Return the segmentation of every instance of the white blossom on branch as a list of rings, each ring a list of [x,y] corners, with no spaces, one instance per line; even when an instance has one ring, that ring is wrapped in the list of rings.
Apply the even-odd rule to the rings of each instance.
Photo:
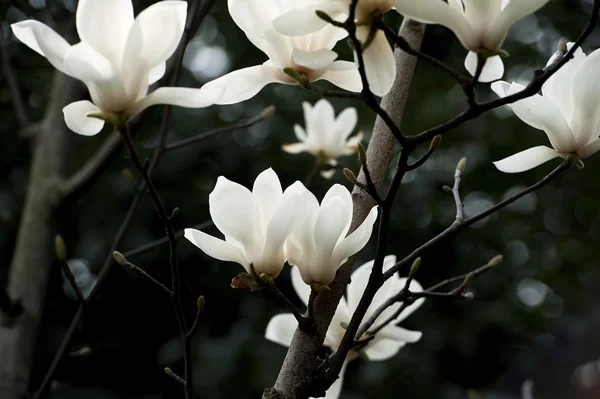
[[[290,153],[295,154],[302,152],[309,152],[319,160],[320,164],[335,167],[340,156],[355,154],[358,146],[364,136],[361,132],[349,138],[357,123],[358,117],[355,107],[346,108],[336,119],[333,105],[326,99],[321,99],[313,107],[307,102],[302,103],[305,121],[305,129],[296,123],[294,131],[300,143],[287,144],[283,145],[283,150]],[[336,171],[332,168],[321,172],[322,177],[330,179]]]
[[[389,92],[395,79],[396,67],[392,49],[383,31],[371,31],[371,20],[374,15],[381,15],[393,8],[393,0],[362,0],[357,3],[355,19],[357,24],[356,37],[366,46],[363,50],[363,56],[367,78],[370,90],[376,95],[383,96]],[[331,29],[331,25],[315,14],[316,10],[323,11],[336,21],[348,17],[351,0],[329,0],[327,1],[316,2],[290,10],[275,20],[273,24],[278,31],[288,36],[299,36]],[[345,32],[342,28],[336,28],[340,32]]]
[[[277,174],[270,168],[263,172],[256,178],[252,191],[221,176],[209,197],[209,209],[214,225],[226,236],[224,241],[198,230],[187,228],[184,233],[186,238],[208,255],[216,259],[238,263],[251,273],[251,263],[258,275],[264,273],[273,278],[277,277],[284,266],[285,258],[283,250],[285,241],[294,228],[298,226],[304,214],[305,206],[300,196],[305,187],[298,181],[283,191]]]
[[[272,83],[280,83],[297,86],[298,81],[286,74],[283,69],[290,68],[308,82],[326,80],[341,88],[354,92],[360,91],[362,87],[359,75],[354,63],[346,61],[336,61],[338,55],[332,49],[338,41],[346,36],[346,31],[330,26],[318,32],[296,37],[288,37],[277,32],[273,27],[273,20],[296,6],[296,0],[258,1],[251,0],[228,0],[229,11],[235,23],[241,28],[252,43],[269,57],[265,63],[231,72],[205,85],[207,89],[218,87],[224,88],[224,94],[217,104],[231,104],[241,102],[253,97],[266,85]],[[316,0],[324,3],[328,0]]]
[[[14,34],[19,40],[44,57],[58,70],[83,82],[88,88],[92,101],[80,101],[69,104],[63,109],[66,125],[75,132],[84,135],[94,135],[101,131],[106,120],[118,124],[146,108],[156,104],[169,104],[185,107],[200,108],[212,105],[223,94],[221,89],[204,90],[185,88],[163,87],[148,94],[148,87],[164,76],[166,60],[170,58],[180,42],[186,22],[187,2],[172,0],[159,2],[142,11],[135,19],[131,0],[80,0],[76,11],[76,26],[81,42],[71,45],[47,25],[35,20],[28,20],[11,25]]]
[[[450,0],[446,1],[440,0],[394,0],[397,11],[404,16],[422,23],[443,25],[453,31],[462,44],[469,52],[465,61],[465,67],[473,76],[476,72],[478,59],[477,52],[482,54],[487,58],[478,81],[489,82],[501,78],[504,72],[504,66],[500,56],[503,52],[501,48],[509,30],[513,24],[545,5],[550,0]]]
[[[382,323],[400,308],[400,303],[395,304],[384,311],[373,325],[372,330],[380,328],[373,339],[360,348],[351,350],[345,361],[339,377],[329,389],[326,395],[326,399],[337,399],[341,392],[344,374],[347,364],[363,353],[368,360],[377,361],[386,360],[396,355],[400,349],[408,343],[418,342],[422,335],[421,332],[404,329],[395,325],[405,319],[423,304],[424,299],[420,298],[403,310],[393,322],[382,327]],[[348,324],[359,303],[368,281],[374,262],[370,261],[357,268],[352,274],[351,283],[347,289],[347,297],[341,299],[326,334],[324,345],[333,351],[337,350],[345,333],[344,326]],[[294,332],[297,327],[297,322],[293,315],[285,313],[274,316],[269,322],[266,329],[265,337],[273,342],[289,347],[291,343]],[[395,275],[386,281],[375,296],[368,310],[365,315],[365,319],[370,317],[376,309],[380,306],[391,296],[397,293],[405,287],[406,279]],[[310,289],[302,280],[300,272],[297,268],[292,268],[292,281],[295,291],[305,304],[309,303]],[[384,271],[394,265],[397,259],[393,254],[384,259]],[[421,286],[417,281],[412,280],[409,289],[413,292],[423,291]],[[362,339],[371,335],[368,331]]]
[[[596,50],[589,57],[579,48],[571,59],[543,84],[542,95],[536,94],[509,105],[514,113],[524,122],[535,128],[545,132],[553,148],[542,145],[528,149],[494,163],[501,172],[516,173],[528,170],[557,157],[566,158],[571,153],[580,158],[587,158],[600,150],[600,95],[600,51]],[[492,84],[492,88],[501,98],[523,90],[524,86],[514,82],[511,84],[501,81]],[[554,63],[554,57],[549,60],[548,65]],[[568,49],[572,47],[574,43],[568,43]]]

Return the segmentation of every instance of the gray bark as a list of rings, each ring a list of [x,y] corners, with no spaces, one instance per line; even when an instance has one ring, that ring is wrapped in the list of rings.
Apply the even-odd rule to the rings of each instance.
[[[62,74],[57,72],[54,78],[48,105],[44,118],[36,132],[28,189],[10,269],[7,290],[12,299],[21,301],[24,311],[13,326],[0,326],[0,399],[21,399],[27,391],[38,329],[42,314],[48,281],[55,258],[54,249],[54,237],[56,233],[58,197],[54,185],[62,176],[68,153],[68,139],[72,132],[68,131],[63,118],[62,108],[82,94],[76,81]]]
[[[308,334],[298,329],[296,331],[274,387],[264,391],[263,399],[291,399],[302,398],[302,391],[309,383],[313,377],[317,359],[317,354],[322,346],[327,329],[339,302],[345,291],[346,286],[350,281],[350,276],[354,259],[352,258],[340,268],[334,281],[330,286],[331,291],[320,293],[315,302],[314,313],[317,328],[315,334]],[[381,105],[391,116],[397,125],[400,126],[417,59],[396,48],[395,53],[397,72],[393,88],[382,100]],[[375,184],[379,189],[384,181],[396,142],[395,138],[382,119],[377,117],[367,151],[367,165]],[[350,231],[352,231],[363,222],[370,210],[375,204],[371,197],[355,187],[352,194],[354,207],[353,221]],[[425,29],[425,25],[404,19],[399,32],[414,49],[420,48]],[[358,179],[364,183],[362,171]]]

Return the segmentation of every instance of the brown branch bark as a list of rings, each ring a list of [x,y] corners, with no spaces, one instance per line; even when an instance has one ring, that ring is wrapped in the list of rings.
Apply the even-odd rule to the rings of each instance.
[[[309,334],[297,329],[274,387],[266,389],[262,399],[285,399],[300,398],[305,396],[304,390],[309,386],[318,366],[317,354],[321,347],[330,321],[350,279],[353,261],[351,258],[339,271],[334,282],[330,285],[331,291],[322,292],[317,298],[314,304],[314,317],[316,324],[316,333]],[[367,151],[367,166],[374,184],[380,188],[385,178],[395,145],[396,139],[384,121],[377,117]],[[398,127],[400,125],[417,59],[397,48],[395,52],[397,73],[393,88],[382,100],[381,107],[390,115]],[[354,214],[350,232],[362,223],[370,210],[375,205],[373,199],[361,189],[355,187],[353,192]],[[401,26],[399,34],[406,38],[412,48],[419,49],[426,26],[406,19]],[[360,182],[367,184],[362,171],[358,178]]]
[[[51,183],[63,175],[63,171],[68,155],[68,142],[70,134],[64,122],[62,108],[69,103],[79,99],[82,91],[76,81],[60,73],[56,73],[54,79],[46,113],[35,141],[27,195],[9,273],[9,278],[7,290],[11,299],[21,301],[24,311],[12,327],[0,327],[0,397],[4,399],[20,399],[27,392],[35,345],[51,268],[55,259],[53,243],[57,225],[57,199]]]

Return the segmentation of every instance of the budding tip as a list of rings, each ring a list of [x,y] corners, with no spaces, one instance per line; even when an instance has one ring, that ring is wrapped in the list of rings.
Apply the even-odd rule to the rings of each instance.
[[[349,169],[344,167],[343,172],[346,178],[352,182],[354,185],[357,181],[357,178],[355,174]]]
[[[494,257],[488,262],[488,266],[493,267],[494,267],[500,264],[503,260],[503,255],[499,254]]]
[[[464,157],[460,159],[457,165],[456,169],[459,170],[464,173],[466,169],[467,164],[467,160],[466,157]]]
[[[362,143],[359,143],[357,147],[359,158],[360,161],[362,165],[366,165],[367,161],[367,157],[366,150]]]
[[[440,135],[436,135],[432,140],[430,144],[429,150],[431,151],[436,149],[440,145],[442,140],[442,136]]]
[[[471,292],[466,292],[462,294],[462,297],[467,300],[471,300],[474,299],[474,294]]]
[[[205,303],[205,297],[202,295],[200,295],[197,300],[197,304],[198,312],[201,313],[204,311]]]
[[[171,368],[167,367],[166,368],[165,366],[164,371],[169,377],[173,377],[174,375],[174,373]]]
[[[442,188],[444,191],[449,193],[452,192],[452,188],[447,185],[444,185]]]
[[[55,240],[55,250],[57,258],[62,262],[66,262],[67,260],[66,249],[66,245],[61,235],[56,235]]]
[[[116,262],[122,265],[124,265],[128,262],[127,261],[124,255],[118,251],[114,251],[113,253],[113,257]]]
[[[567,42],[564,38],[561,38],[557,46],[557,51],[564,53],[565,53],[568,51]]]
[[[421,257],[419,257],[415,259],[412,265],[409,274],[412,278],[415,275],[419,268],[421,263]]]
[[[276,107],[275,105],[271,105],[267,107],[261,112],[260,116],[262,119],[266,119],[272,116],[276,111]]]

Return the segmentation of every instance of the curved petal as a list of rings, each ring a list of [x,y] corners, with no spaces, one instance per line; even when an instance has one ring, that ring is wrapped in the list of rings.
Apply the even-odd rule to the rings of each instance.
[[[116,66],[120,64],[126,39],[130,29],[134,21],[134,12],[131,0],[80,0],[78,4],[76,15],[76,24],[78,34],[81,40],[90,46],[96,51],[112,61]]]
[[[397,324],[398,323],[407,318],[415,311],[425,302],[425,298],[419,298],[410,305],[405,308],[395,320]],[[422,292],[423,290],[422,285],[415,280],[412,280],[409,289],[412,292]],[[406,282],[406,278],[400,278],[397,284],[403,288]],[[380,320],[384,320],[383,318]]]
[[[221,176],[217,180],[216,186],[209,196],[209,210],[213,221],[215,225],[225,236],[227,242],[231,242],[237,246],[242,248],[248,262],[254,263],[260,260],[264,243],[264,234],[260,228],[260,220],[258,208],[254,198],[248,189]]]
[[[582,158],[586,158],[594,154],[598,151],[600,150],[600,139],[596,139],[577,152],[578,153],[576,154]]]
[[[187,10],[187,2],[181,1],[168,0],[156,3],[142,11],[136,18],[129,32],[124,49],[123,59],[121,65],[122,76],[129,93],[135,93],[139,92],[141,85],[147,84],[147,74],[156,66],[170,58],[176,49],[181,39],[185,26]]]
[[[545,146],[537,146],[518,153],[498,161],[494,162],[494,164],[500,172],[511,173],[519,173],[536,167],[554,158],[562,156],[558,152]]]
[[[469,50],[477,50],[482,44],[462,12],[456,8],[441,0],[393,0],[397,11],[401,14],[416,21],[428,24],[439,24],[448,28],[453,31],[463,46]]]
[[[367,345],[363,351],[369,360],[376,361],[381,361],[386,360],[396,355],[400,349],[406,345],[406,342],[383,338],[375,338],[371,343]]]
[[[356,108],[350,107],[343,110],[338,116],[332,129],[341,140],[343,141],[347,139],[353,131],[358,121],[358,116]]]
[[[586,145],[598,136],[597,128],[600,121],[600,97],[598,93],[598,87],[596,83],[600,81],[600,51],[596,50],[585,59],[578,70],[573,83],[573,113],[570,125],[579,145]]]
[[[222,97],[224,89],[220,87],[206,88],[206,85],[200,89],[173,87],[160,87],[134,104],[128,112],[130,116],[134,115],[151,106],[159,104],[163,104],[174,105],[187,108],[202,108],[210,106],[216,103]]]
[[[550,0],[511,0],[504,8],[489,28],[483,41],[484,46],[491,50],[496,50],[500,48],[506,37],[508,31],[512,26],[516,22],[529,14],[533,13],[546,4]]]
[[[215,103],[223,105],[238,103],[249,99],[255,96],[266,85],[272,83],[287,83],[283,79],[281,70],[276,68],[260,65],[237,70],[229,73],[217,79],[207,83],[202,87],[210,88],[221,87],[224,91],[221,99]]]
[[[248,273],[251,271],[248,262],[239,248],[232,244],[223,240],[214,237],[198,230],[188,228],[184,230],[184,237],[210,257],[223,261],[229,261],[237,263],[244,267]]]
[[[96,118],[86,116],[92,113],[103,112],[90,101],[85,100],[72,103],[64,107],[63,111],[65,122],[69,129],[79,134],[87,136],[93,136],[101,131],[105,123],[103,120]]]
[[[294,143],[290,144],[286,144],[282,145],[282,149],[286,152],[293,154],[297,154],[302,152],[309,151],[309,147],[306,144],[302,143]]]
[[[253,185],[252,194],[255,198],[259,209],[261,220],[261,225],[265,230],[268,224],[279,207],[283,196],[283,191],[278,176],[272,168],[268,168],[259,174],[255,180]]]
[[[292,54],[292,61],[299,66],[314,70],[324,69],[331,65],[335,61],[338,56],[336,52],[324,48],[310,52],[304,51],[298,48],[294,48]]]
[[[110,61],[84,42],[80,42],[69,49],[65,57],[64,62],[65,73],[75,78],[83,81],[100,82],[107,81],[117,74]]]
[[[290,347],[293,335],[298,325],[297,321],[291,313],[286,313],[284,314],[278,314],[271,318],[266,328],[265,338],[271,341],[286,347]]]
[[[23,43],[39,54],[47,58],[52,65],[61,72],[66,73],[64,66],[64,60],[70,47],[69,43],[51,28],[41,22],[33,20],[28,20],[10,25],[15,36]]]
[[[321,202],[322,206],[333,199],[339,197],[343,201],[346,214],[344,214],[345,222],[343,225],[343,234],[346,235],[350,227],[351,222],[351,218],[353,207],[352,197],[349,190],[344,186],[340,184],[334,184],[326,193]],[[337,162],[333,161],[329,163],[333,165],[333,166],[337,165]],[[340,238],[339,243],[342,238]]]
[[[395,79],[396,71],[396,65],[392,48],[383,31],[378,30],[372,40],[363,52],[363,57],[367,78],[371,91],[378,96],[383,96],[388,93],[392,86]],[[370,31],[369,27],[364,26],[357,29],[357,37],[364,43]]]
[[[300,142],[304,142],[308,140],[308,138],[307,134],[303,128],[298,124],[294,124],[294,132],[297,138]],[[305,116],[309,113],[305,110],[304,112]],[[304,102],[302,106],[309,103]]]
[[[359,72],[354,63],[346,61],[336,61],[316,80],[325,80],[345,90],[353,92],[360,92],[362,89],[362,83]],[[352,68],[349,68],[350,64]]]
[[[405,342],[410,343],[414,343],[420,340],[422,336],[422,332],[418,331],[413,331],[406,329],[393,325],[387,325],[378,333],[379,337],[392,340]]]
[[[166,62],[161,62],[163,63],[160,63],[151,70],[148,77],[148,84],[151,85],[155,83],[161,79],[164,75],[166,71]]]
[[[478,81],[485,83],[500,79],[504,73],[504,67],[503,62],[500,56],[487,57]],[[475,75],[477,68],[478,57],[476,52],[470,51],[466,57],[464,65],[466,70],[473,76]]]
[[[373,225],[377,219],[377,207],[373,207],[368,215],[361,225],[353,232],[342,240],[336,248],[334,249],[333,258],[341,263],[350,256],[358,252],[366,245],[370,238],[373,230]]]
[[[548,137],[553,147],[558,150],[564,152],[572,152],[576,150],[576,143],[570,128],[557,106],[552,103],[542,96],[536,94],[511,104],[510,106],[517,116],[526,123],[533,127],[544,131]],[[506,95],[511,95],[524,89],[524,86],[513,82],[507,90],[505,84],[491,85],[498,95],[505,91]]]
[[[303,303],[307,306],[311,291],[311,289],[309,285],[305,283],[301,275],[300,267],[292,267],[291,273],[291,277],[292,285],[296,293]]]
[[[329,24],[315,14],[317,10],[327,13],[331,18],[336,19],[346,11],[342,2],[331,1],[327,3],[314,4],[298,9],[291,10],[279,16],[272,21],[273,27],[280,33],[289,36],[300,36],[309,34],[320,30]]]

